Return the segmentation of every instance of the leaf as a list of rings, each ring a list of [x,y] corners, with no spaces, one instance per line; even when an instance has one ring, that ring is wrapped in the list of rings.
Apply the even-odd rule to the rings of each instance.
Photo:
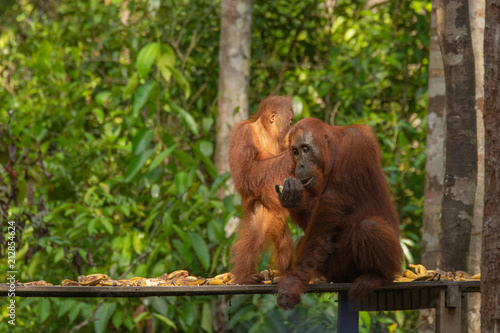
[[[99,219],[102,225],[103,225],[110,235],[112,235],[114,233],[114,229],[112,224],[111,223],[107,218],[103,217]]]
[[[141,254],[142,248],[142,238],[139,237],[139,234],[136,234],[132,236],[132,243],[134,250],[137,254]]]
[[[185,97],[185,100],[188,100],[189,97],[191,92],[190,84],[189,83],[181,72],[174,68],[170,66],[167,66],[179,86],[183,89]]]
[[[126,86],[124,87],[123,92],[124,95],[127,96],[129,95],[135,90],[139,83],[139,78],[137,73],[136,74],[135,72],[129,80]]]
[[[402,249],[405,257],[408,262],[413,263],[414,261],[413,255],[408,247],[405,243],[406,242],[401,242]]]
[[[162,316],[167,316],[168,312],[169,305],[166,300],[165,298],[155,297],[153,297],[148,299],[150,302],[153,309],[159,314],[164,315]]]
[[[115,328],[119,330],[123,322],[123,313],[119,311],[115,311],[112,318],[112,323]]]
[[[202,264],[205,269],[208,270],[210,265],[210,253],[208,248],[205,242],[202,237],[197,234],[189,232],[188,234],[190,238],[195,251],[196,255]]]
[[[100,91],[95,97],[96,102],[100,105],[102,106],[106,106],[110,103],[112,96],[112,95],[111,91]]]
[[[89,235],[93,234],[93,233],[95,229],[95,225],[97,220],[98,219],[95,218],[91,219],[88,223],[87,228],[87,232]]]
[[[191,114],[185,110],[178,106],[172,103],[168,104],[179,114],[189,128],[195,135],[199,134],[198,128],[195,120]]]
[[[146,311],[142,312],[138,315],[138,316],[134,318],[134,322],[137,323],[141,321],[143,319],[148,315],[148,312]]]
[[[158,55],[160,51],[160,43],[149,43],[142,48],[138,55],[136,66],[138,73],[140,77],[146,77],[150,70]]]
[[[172,155],[181,163],[182,167],[186,169],[194,166],[198,167],[198,161],[195,159],[190,155],[183,151],[179,150],[173,150]]]
[[[71,307],[70,313],[69,311],[68,317],[71,323],[72,322],[75,320],[79,313],[81,308],[81,303],[76,303],[72,309]]]
[[[57,317],[60,318],[64,315],[70,310],[72,309],[77,302],[77,301],[72,299],[68,300],[67,299],[63,301],[59,307],[59,311],[58,312]]]
[[[201,152],[202,147],[200,147],[199,142],[194,148],[193,146],[193,151],[197,160],[203,162],[204,166],[205,164],[205,169],[212,178],[214,178],[218,177],[218,171],[213,163],[212,159],[210,157],[211,155],[208,156]],[[206,147],[202,148],[205,149],[205,153],[210,153],[210,149]],[[213,147],[211,143],[210,142],[211,148],[211,153],[213,153]]]
[[[38,320],[39,324],[45,322],[51,313],[51,305],[48,299],[46,298],[40,298],[37,305]]]
[[[64,259],[64,248],[59,248],[56,252],[54,256],[54,263],[58,263],[63,257]]]
[[[214,123],[214,119],[211,117],[206,117],[202,119],[202,128],[205,133],[208,133],[213,125]]]
[[[86,192],[83,199],[84,203],[89,203],[89,200],[93,193],[96,191],[97,187],[98,186],[91,186]]]
[[[360,326],[363,326],[360,324],[364,324],[364,325],[369,332],[371,325],[371,318],[368,312],[364,311],[360,311],[359,314]]]
[[[292,100],[293,104],[294,114],[296,118],[302,118],[309,117],[310,115],[310,111],[308,105],[304,99],[302,97],[298,96],[293,96]]]
[[[159,70],[165,81],[169,82],[172,75],[172,73],[169,68],[173,68],[175,63],[175,54],[173,50],[170,46],[162,44],[161,47],[161,55],[158,56],[157,65]]]
[[[214,150],[213,145],[211,142],[207,141],[201,141],[199,145],[200,152],[207,157],[211,157],[211,154],[212,156]]]
[[[213,194],[221,187],[222,187],[229,178],[230,177],[230,173],[229,172],[225,172],[215,179],[211,186],[210,191],[211,194]]]
[[[344,41],[347,42],[352,39],[355,35],[356,34],[356,30],[351,28],[352,29],[349,29],[345,32],[344,37]]]
[[[134,178],[145,163],[154,153],[156,149],[151,149],[146,151],[141,154],[134,156],[132,159],[128,164],[126,172],[124,176],[124,180],[125,182],[129,182],[134,179]]]
[[[112,302],[113,303],[103,303],[100,308],[96,311],[94,318],[94,322],[95,332],[98,333],[102,333],[107,331],[107,329],[108,323],[110,319],[115,311],[116,307],[116,303]]]
[[[182,194],[192,185],[189,181],[188,173],[183,171],[180,171],[174,174],[174,182],[176,189],[178,195]]]
[[[52,53],[53,49],[52,44],[46,40],[45,40],[40,44],[39,49],[36,58],[38,63],[42,68],[44,67],[48,69],[52,68],[51,67]]]
[[[175,225],[172,226],[176,233],[182,240],[185,243],[190,243],[190,239],[186,233],[186,232],[182,230],[179,226]]]
[[[160,163],[164,161],[167,156],[169,156],[172,151],[177,148],[177,145],[176,144],[172,146],[165,150],[161,153],[153,160],[149,166],[149,171],[151,171],[155,169]]]
[[[137,155],[143,152],[149,145],[152,139],[153,135],[153,131],[151,130],[145,129],[141,129],[134,137],[132,141],[133,149],[132,148],[133,154],[133,155]]]
[[[158,198],[159,196],[160,190],[160,186],[157,184],[153,184],[151,187],[151,197],[154,198]]]
[[[212,314],[210,304],[205,302],[206,303],[203,303],[202,313],[201,320],[201,328],[207,332],[212,333],[213,331],[212,318]]]
[[[135,118],[139,115],[139,111],[145,106],[149,99],[152,93],[157,86],[157,83],[153,81],[148,81],[148,82],[140,86],[137,90],[134,97],[133,108],[133,117]]]
[[[154,316],[163,322],[167,325],[171,327],[175,330],[177,330],[175,323],[166,317],[157,313],[153,313],[153,317]]]
[[[174,246],[175,251],[179,252],[180,261],[184,260],[185,261],[187,265],[191,265],[193,258],[192,252],[188,249],[186,244],[177,239],[173,239],[172,242]]]

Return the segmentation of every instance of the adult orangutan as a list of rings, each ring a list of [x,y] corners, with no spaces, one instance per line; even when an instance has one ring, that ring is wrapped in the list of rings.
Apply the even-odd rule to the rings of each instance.
[[[265,276],[257,272],[258,258],[265,248],[267,243],[273,243],[275,252],[274,263],[276,268],[281,271],[289,269],[293,250],[293,243],[290,236],[286,220],[286,213],[274,191],[274,185],[293,174],[293,159],[288,152],[286,137],[294,117],[292,100],[287,96],[269,96],[259,103],[258,112],[248,120],[236,124],[232,130],[229,151],[229,165],[235,188],[241,194],[243,215],[239,227],[237,240],[232,248],[232,272],[235,276],[235,284],[251,284],[260,283]]]
[[[370,127],[365,125],[337,126],[330,126],[317,119],[305,118],[297,123],[289,134],[290,150],[295,162],[295,178],[291,177],[285,180],[282,191],[276,186],[282,205],[288,208],[292,221],[298,224],[305,232],[296,249],[296,260],[291,268],[279,282],[277,299],[279,306],[285,309],[291,309],[300,302],[300,294],[307,290],[307,286],[313,275],[321,275],[331,282],[353,282],[348,294],[350,298],[358,299],[367,298],[375,288],[393,281],[396,274],[401,271],[402,257],[402,250],[399,239],[399,225],[397,213],[391,199],[389,187],[381,166],[381,153],[376,139]]]

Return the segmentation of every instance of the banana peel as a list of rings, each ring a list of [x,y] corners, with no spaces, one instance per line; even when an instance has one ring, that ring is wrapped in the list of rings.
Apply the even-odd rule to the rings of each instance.
[[[398,276],[396,276],[394,282],[433,281],[445,280],[448,281],[465,281],[480,280],[480,273],[472,275],[467,272],[459,270],[452,272],[446,272],[438,269],[434,270],[427,269],[424,265],[420,264],[408,264],[410,269],[406,269]]]

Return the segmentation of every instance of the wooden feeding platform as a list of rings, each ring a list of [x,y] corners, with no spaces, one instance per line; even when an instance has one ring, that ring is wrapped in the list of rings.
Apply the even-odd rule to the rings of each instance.
[[[405,282],[393,283],[377,289],[367,300],[354,302],[348,299],[347,292],[351,283],[335,283],[313,284],[309,286],[308,293],[339,293],[338,332],[358,332],[359,315],[358,311],[393,311],[397,310],[436,309],[436,332],[461,332],[462,300],[467,292],[480,292],[480,281],[431,281],[429,282]],[[277,284],[261,284],[263,285],[181,286],[40,286],[29,286],[15,285],[15,296],[22,297],[38,297],[109,298],[118,297],[122,298],[141,297],[221,295],[254,294],[277,294]],[[7,297],[10,289],[7,284],[1,284],[0,289],[0,296]]]

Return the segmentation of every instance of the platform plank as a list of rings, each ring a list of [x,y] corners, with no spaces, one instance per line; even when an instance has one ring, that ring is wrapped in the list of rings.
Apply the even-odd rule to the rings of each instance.
[[[138,287],[132,286],[27,286],[15,285],[15,295],[21,297],[95,297],[100,298],[105,297],[143,297],[166,296],[190,296],[213,295],[260,294],[277,294],[277,284],[268,285],[234,285],[212,286],[153,286],[149,287],[143,286]],[[412,298],[421,294],[438,296],[437,290],[453,286],[458,288],[462,292],[479,292],[480,281],[465,281],[461,282],[451,281],[437,281],[435,282],[416,282],[394,283],[381,287],[372,295],[373,299],[363,302],[362,309],[367,311],[404,309],[415,308],[424,308],[428,307],[432,297],[419,297],[421,302],[412,302]],[[351,285],[350,283],[326,283],[309,285],[308,293],[319,293],[330,292],[335,293],[348,290]],[[0,284],[0,297],[7,297],[10,289],[8,284]],[[404,295],[412,296],[400,303],[394,300],[393,296],[400,293]]]

